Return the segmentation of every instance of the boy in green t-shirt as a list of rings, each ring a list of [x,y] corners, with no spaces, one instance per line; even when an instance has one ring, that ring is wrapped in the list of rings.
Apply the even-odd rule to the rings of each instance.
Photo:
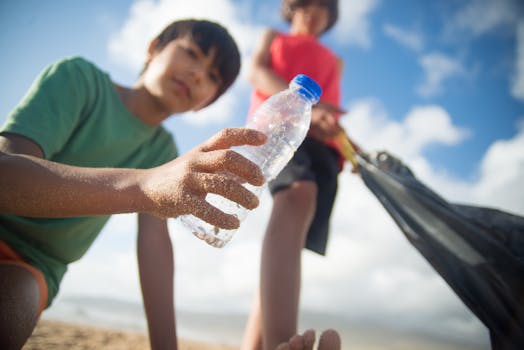
[[[152,349],[177,349],[173,291],[173,255],[166,218],[192,214],[221,228],[232,229],[240,226],[237,218],[222,212],[205,201],[206,193],[217,193],[250,209],[258,205],[258,198],[224,173],[231,173],[254,185],[264,184],[263,174],[256,165],[229,148],[240,145],[262,145],[267,137],[258,131],[242,128],[226,129],[178,158],[172,136],[160,124],[171,115],[204,108],[222,95],[237,77],[240,67],[240,56],[234,40],[222,26],[205,20],[182,20],[170,24],[149,44],[145,66],[135,85],[127,88],[114,83],[107,74],[91,63],[79,57],[64,59],[51,65],[42,72],[0,130],[0,309],[0,349],[20,349],[31,334],[42,311],[52,303],[68,264],[81,258],[112,214],[136,212],[139,217],[137,251],[140,280]],[[279,349],[311,349],[315,333],[310,330],[279,345]],[[322,350],[341,348],[337,332],[327,331],[322,334],[318,348]]]
[[[192,214],[222,228],[231,229],[238,227],[239,220],[206,203],[205,196],[210,192],[222,195],[250,209],[258,205],[258,198],[239,184],[220,174],[229,171],[255,186],[264,183],[259,167],[228,148],[238,145],[261,145],[267,137],[257,131],[240,128],[224,130],[179,158],[171,136],[160,123],[173,114],[200,109],[215,101],[236,79],[240,66],[240,56],[235,42],[222,26],[208,21],[185,20],[171,23],[149,44],[145,69],[132,87],[124,87],[112,82],[107,74],[82,58],[65,59],[50,66],[40,75],[19,105],[13,110],[0,132],[0,277],[0,349],[20,349],[31,334],[43,309],[50,306],[69,263],[80,258],[91,244],[111,214],[138,212],[138,258],[141,286],[152,348],[176,348],[176,338],[173,293],[173,258],[166,218]]]

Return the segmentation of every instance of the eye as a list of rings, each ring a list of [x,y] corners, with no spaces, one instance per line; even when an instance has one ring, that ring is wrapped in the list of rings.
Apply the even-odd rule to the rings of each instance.
[[[216,84],[218,84],[220,81],[221,80],[219,75],[216,71],[212,71],[208,73],[208,76],[211,81]]]
[[[196,59],[198,57],[197,54],[196,50],[191,47],[186,47],[188,46],[184,47],[185,52],[192,58]]]

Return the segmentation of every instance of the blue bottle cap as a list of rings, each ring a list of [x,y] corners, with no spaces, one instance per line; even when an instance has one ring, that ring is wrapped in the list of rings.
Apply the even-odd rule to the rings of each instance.
[[[300,86],[299,92],[303,93],[309,98],[313,99],[313,103],[317,103],[322,93],[322,89],[315,80],[304,74],[299,74],[293,78],[292,82]]]

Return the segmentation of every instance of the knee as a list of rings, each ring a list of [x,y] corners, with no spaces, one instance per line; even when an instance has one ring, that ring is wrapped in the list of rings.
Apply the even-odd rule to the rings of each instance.
[[[316,210],[317,188],[316,183],[309,181],[294,182],[292,186],[280,192],[278,192],[274,199],[273,215],[276,215],[290,222],[304,223],[308,226],[314,215]]]
[[[33,331],[39,316],[39,305],[40,293],[38,283],[30,272],[16,265],[0,265],[0,311],[0,344],[0,348],[5,349],[20,349],[27,340]]]
[[[316,182],[308,181],[298,181],[293,183],[290,187],[283,191],[279,192],[280,197],[279,200],[287,205],[291,206],[297,210],[310,210],[316,208],[317,188]]]

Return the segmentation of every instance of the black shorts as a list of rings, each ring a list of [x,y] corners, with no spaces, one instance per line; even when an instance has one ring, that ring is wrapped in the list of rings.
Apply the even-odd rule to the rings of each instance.
[[[291,186],[294,181],[305,180],[316,182],[318,188],[315,214],[307,235],[306,244],[306,248],[322,255],[325,255],[328,237],[329,227],[329,221],[335,200],[337,189],[337,179],[339,171],[339,156],[337,151],[321,142],[307,136],[303,143],[297,150],[293,157],[276,178],[269,182],[268,186],[272,195]]]

